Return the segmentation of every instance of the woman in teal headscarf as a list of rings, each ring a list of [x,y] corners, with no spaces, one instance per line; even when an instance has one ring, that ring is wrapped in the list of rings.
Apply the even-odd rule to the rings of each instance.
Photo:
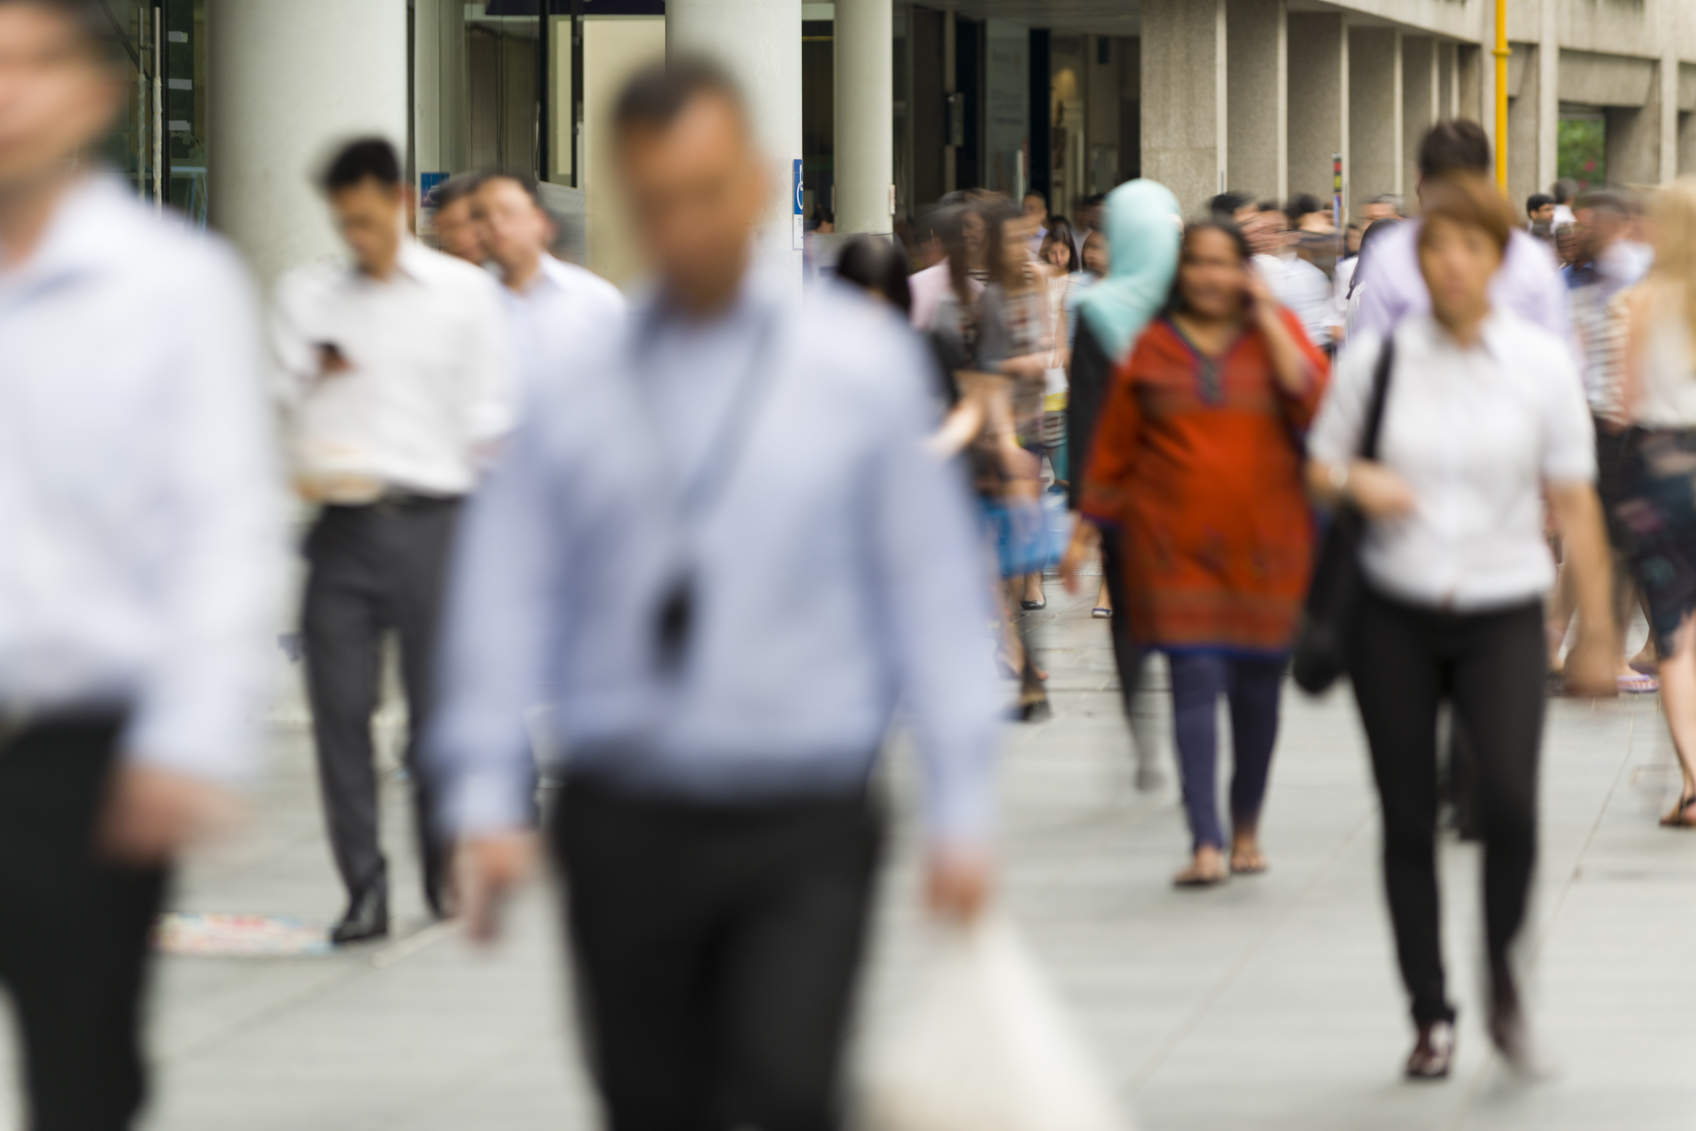
[[[1109,261],[1106,276],[1090,284],[1078,300],[1079,318],[1071,357],[1067,424],[1073,471],[1068,483],[1069,507],[1075,512],[1100,409],[1118,366],[1127,358],[1138,336],[1165,303],[1177,265],[1182,226],[1179,204],[1171,191],[1154,181],[1139,179],[1120,186],[1107,196],[1103,228],[1108,244]],[[1144,666],[1142,653],[1133,645],[1119,592],[1123,574],[1115,539],[1103,538],[1104,578],[1112,609],[1112,639],[1136,756],[1136,782],[1139,789],[1152,790],[1160,785],[1154,712],[1146,697],[1137,695]]]

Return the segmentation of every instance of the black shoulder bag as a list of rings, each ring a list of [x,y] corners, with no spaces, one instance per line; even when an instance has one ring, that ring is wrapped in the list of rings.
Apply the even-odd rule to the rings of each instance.
[[[1349,666],[1348,648],[1354,634],[1361,591],[1360,549],[1366,526],[1366,516],[1350,502],[1342,499],[1334,512],[1316,560],[1293,653],[1292,676],[1299,687],[1312,695],[1325,691]],[[1387,338],[1377,362],[1358,458],[1366,460],[1376,459],[1394,352],[1392,339]]]

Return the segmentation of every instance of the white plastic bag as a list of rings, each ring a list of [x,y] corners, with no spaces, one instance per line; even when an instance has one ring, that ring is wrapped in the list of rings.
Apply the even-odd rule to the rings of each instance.
[[[988,914],[970,930],[949,932],[927,986],[892,1030],[870,1048],[862,1081],[860,1109],[862,1131],[1130,1131],[1103,1076],[1032,956],[1006,918]]]

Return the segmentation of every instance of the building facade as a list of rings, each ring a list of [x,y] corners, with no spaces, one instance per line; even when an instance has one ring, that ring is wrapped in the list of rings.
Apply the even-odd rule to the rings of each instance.
[[[800,229],[831,219],[838,231],[880,231],[954,188],[1043,191],[1059,213],[1138,174],[1166,182],[1189,210],[1226,187],[1277,200],[1302,191],[1330,201],[1339,171],[1344,211],[1380,193],[1414,193],[1417,139],[1437,118],[1472,116],[1495,137],[1495,0],[874,0],[487,0],[105,0],[134,71],[133,105],[109,155],[142,192],[230,233],[265,278],[335,247],[309,179],[328,144],[353,133],[379,132],[404,145],[428,233],[428,188],[450,174],[498,165],[536,171],[558,211],[581,221],[578,249],[592,267],[622,282],[638,269],[622,228],[605,122],[608,103],[631,70],[671,48],[707,49],[723,58],[747,88],[758,134],[779,186],[760,240],[767,255],[800,268]],[[1518,201],[1567,174],[1588,182],[1650,186],[1696,170],[1696,5],[1686,0],[1510,0],[1507,6],[1508,190]]]

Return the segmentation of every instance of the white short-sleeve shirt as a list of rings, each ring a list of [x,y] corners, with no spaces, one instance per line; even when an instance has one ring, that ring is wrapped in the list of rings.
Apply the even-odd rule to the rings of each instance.
[[[1464,348],[1428,314],[1406,318],[1394,330],[1395,353],[1377,459],[1401,475],[1416,496],[1416,509],[1409,516],[1369,523],[1361,562],[1370,581],[1387,594],[1420,605],[1472,612],[1538,598],[1554,583],[1554,565],[1543,535],[1543,484],[1594,481],[1596,470],[1593,424],[1569,349],[1551,333],[1510,313],[1497,310],[1485,320],[1479,345]],[[1309,442],[1310,455],[1324,463],[1341,463],[1357,456],[1382,337],[1365,333],[1344,352]]]

